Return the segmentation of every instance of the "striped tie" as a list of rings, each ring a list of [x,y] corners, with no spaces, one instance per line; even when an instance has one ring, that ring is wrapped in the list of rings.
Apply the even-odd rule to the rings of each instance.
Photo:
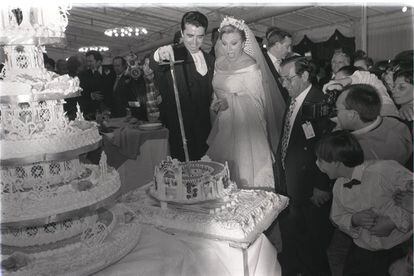
[[[285,160],[287,148],[289,142],[290,130],[290,120],[292,116],[296,101],[294,98],[290,104],[289,109],[286,115],[283,132],[282,142],[281,157],[283,169],[285,169]]]

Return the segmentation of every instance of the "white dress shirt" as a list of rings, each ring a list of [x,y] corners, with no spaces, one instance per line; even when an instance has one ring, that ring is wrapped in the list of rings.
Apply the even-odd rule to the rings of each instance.
[[[207,67],[204,56],[201,50],[196,53],[191,53],[191,55],[194,61],[196,69],[199,74],[203,76],[207,74]]]
[[[200,49],[198,52],[194,53],[190,53],[194,61],[197,72],[201,75],[204,76],[206,75],[208,70],[204,56],[203,52]],[[159,47],[154,53],[153,57],[156,62],[159,62],[159,55],[158,53]],[[172,52],[172,47],[171,50]]]
[[[313,85],[309,85],[308,87],[295,98],[295,106],[291,118],[290,116],[290,120],[289,137],[288,135],[289,139],[286,141],[289,141],[291,132],[297,115],[299,110],[302,105],[304,100],[309,92],[312,86]]]
[[[272,62],[275,67],[276,71],[280,74],[280,65],[282,61],[283,60],[281,60],[277,58],[268,51],[267,53],[270,58]]]
[[[373,251],[391,248],[405,241],[411,237],[412,233],[412,215],[400,207],[395,205],[393,198],[393,194],[398,190],[405,191],[412,189],[413,181],[413,174],[397,162],[392,160],[370,160],[354,168],[352,178],[362,182],[347,189],[343,184],[352,180],[347,178],[338,178],[334,184],[333,193],[333,200],[331,210],[331,219],[339,228],[339,229],[352,237],[355,244],[362,248]],[[372,209],[377,215],[386,216],[390,218],[396,226],[389,236],[383,237],[373,236],[368,230],[361,227],[354,227],[351,222],[352,216],[356,213],[368,209]]]

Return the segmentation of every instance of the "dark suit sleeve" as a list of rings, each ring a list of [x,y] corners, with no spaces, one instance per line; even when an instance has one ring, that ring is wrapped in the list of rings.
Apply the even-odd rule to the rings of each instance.
[[[151,53],[149,58],[150,60],[149,67],[155,72],[167,72],[169,70],[169,66],[161,66],[160,67],[159,62],[155,61],[154,56],[155,51]]]

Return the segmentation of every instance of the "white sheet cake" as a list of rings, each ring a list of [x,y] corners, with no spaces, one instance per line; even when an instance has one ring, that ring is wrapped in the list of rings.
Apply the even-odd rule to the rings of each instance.
[[[164,203],[151,196],[148,189],[152,184],[136,190],[125,196],[124,201],[131,209],[135,211],[142,222],[168,229],[174,232],[183,232],[203,237],[224,240],[239,243],[252,243],[264,230],[268,228],[277,216],[288,204],[288,198],[274,193],[261,190],[236,190],[221,199],[211,200],[202,203],[192,204],[168,203],[163,207]]]

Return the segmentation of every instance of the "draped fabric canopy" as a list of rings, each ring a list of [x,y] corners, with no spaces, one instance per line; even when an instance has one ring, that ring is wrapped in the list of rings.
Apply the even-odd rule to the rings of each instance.
[[[147,53],[160,46],[172,43],[175,32],[180,30],[180,21],[183,14],[190,10],[198,10],[207,16],[209,23],[206,38],[203,45],[204,49],[209,51],[211,47],[210,37],[211,31],[214,27],[218,27],[224,16],[228,15],[244,19],[256,36],[263,38],[268,27],[275,26],[288,31],[293,35],[303,33],[314,39],[314,35],[310,34],[314,30],[333,27],[341,30],[346,29],[356,37],[358,46],[358,25],[362,17],[362,4],[355,4],[327,5],[319,4],[305,5],[267,4],[246,5],[222,2],[210,6],[188,3],[184,5],[175,4],[171,5],[152,4],[149,2],[145,4],[134,3],[124,4],[111,0],[103,0],[96,4],[86,4],[74,3],[68,17],[69,23],[66,31],[67,43],[63,48],[56,46],[47,46],[48,55],[54,59],[65,58],[78,53],[80,46],[101,45],[110,47],[106,55],[125,55],[132,51],[141,58]],[[411,8],[404,15],[397,4],[380,6],[367,4],[366,9],[369,24],[367,32],[370,37],[372,27],[384,28],[384,24],[388,26],[393,24],[401,27],[401,20],[412,17]],[[104,31],[108,28],[131,25],[146,28],[149,34],[137,37],[119,38],[105,36]],[[389,49],[399,49],[401,42],[397,39],[392,39],[386,42],[392,44]],[[395,20],[388,20],[388,16],[394,16]],[[368,42],[368,47],[377,46]],[[408,28],[412,29],[412,24],[406,24]],[[387,16],[387,20],[382,19]]]
[[[336,29],[334,33],[326,41],[318,42],[314,42],[305,35],[304,37],[297,45],[293,46],[293,51],[298,53],[302,55],[306,55],[310,52],[313,59],[324,61],[329,61],[331,58],[334,51],[339,48],[344,48],[351,52],[354,52],[356,48],[355,43],[355,37],[347,37],[343,35],[340,31]]]

